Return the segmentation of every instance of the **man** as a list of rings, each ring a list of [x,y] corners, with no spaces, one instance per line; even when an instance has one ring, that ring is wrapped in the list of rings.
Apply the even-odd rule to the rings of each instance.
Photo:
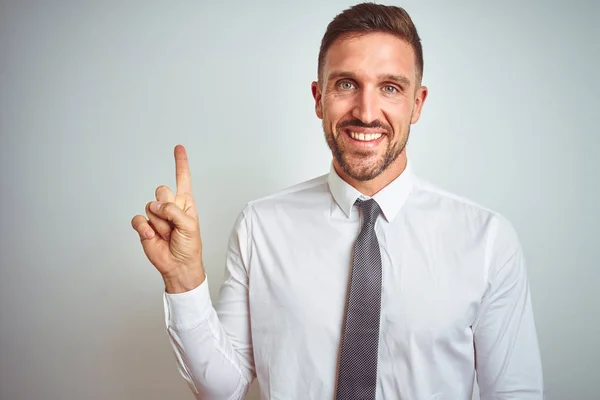
[[[167,329],[183,376],[198,399],[242,399],[254,377],[259,381],[263,399],[350,399],[471,400],[474,378],[478,379],[481,399],[543,399],[542,371],[523,254],[516,233],[504,217],[458,196],[443,191],[413,174],[406,152],[410,126],[418,121],[428,92],[421,84],[423,61],[419,36],[409,16],[402,8],[361,3],[339,14],[329,25],[322,42],[318,66],[318,81],[312,84],[316,114],[323,122],[325,137],[334,157],[330,173],[246,205],[237,220],[228,246],[225,278],[218,303],[213,309],[202,264],[201,238],[186,152],[182,146],[175,147],[177,194],[162,186],[156,190],[156,200],[146,206],[147,217],[137,215],[131,223],[141,237],[144,251],[165,280],[165,308]]]

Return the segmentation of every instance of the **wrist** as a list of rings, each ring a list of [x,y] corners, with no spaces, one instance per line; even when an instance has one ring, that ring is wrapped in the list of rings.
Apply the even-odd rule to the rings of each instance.
[[[206,276],[202,268],[198,271],[163,276],[165,287],[166,292],[170,294],[174,294],[186,292],[192,290],[196,288],[202,284],[206,278]]]

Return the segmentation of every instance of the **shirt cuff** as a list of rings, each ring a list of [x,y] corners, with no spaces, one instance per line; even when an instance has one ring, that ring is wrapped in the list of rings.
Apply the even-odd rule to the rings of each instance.
[[[165,292],[163,294],[163,298],[165,317],[165,322],[168,328],[191,329],[196,327],[208,319],[212,308],[212,302],[210,296],[208,284],[208,276],[205,275],[204,281],[197,287],[191,290],[185,292],[172,294]]]

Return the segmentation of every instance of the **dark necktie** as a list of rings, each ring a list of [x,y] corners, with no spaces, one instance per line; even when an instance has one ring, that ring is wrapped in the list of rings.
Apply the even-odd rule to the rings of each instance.
[[[342,342],[338,375],[336,400],[374,400],[376,396],[377,368],[381,298],[381,258],[379,246],[374,227],[377,218],[381,211],[377,203],[372,199],[365,201],[358,199],[357,203],[361,210],[363,217],[362,228],[355,243],[353,265]]]

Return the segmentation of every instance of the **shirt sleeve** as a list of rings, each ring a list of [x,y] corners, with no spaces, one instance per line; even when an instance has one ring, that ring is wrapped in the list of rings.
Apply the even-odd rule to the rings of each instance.
[[[209,400],[232,399],[243,399],[255,375],[250,329],[248,295],[247,257],[248,253],[248,227],[245,210],[238,217],[229,241],[226,258],[225,279],[220,289],[219,302],[215,308],[212,304],[208,288],[208,277],[195,289],[182,293],[175,294],[163,293],[165,320],[169,341],[175,353],[178,369],[197,399]]]
[[[487,281],[487,289],[482,301],[480,312],[473,326],[477,377],[481,400],[544,400],[544,393],[542,367],[524,256],[516,234],[509,222],[500,218],[496,223],[495,238],[490,248],[489,266]]]

